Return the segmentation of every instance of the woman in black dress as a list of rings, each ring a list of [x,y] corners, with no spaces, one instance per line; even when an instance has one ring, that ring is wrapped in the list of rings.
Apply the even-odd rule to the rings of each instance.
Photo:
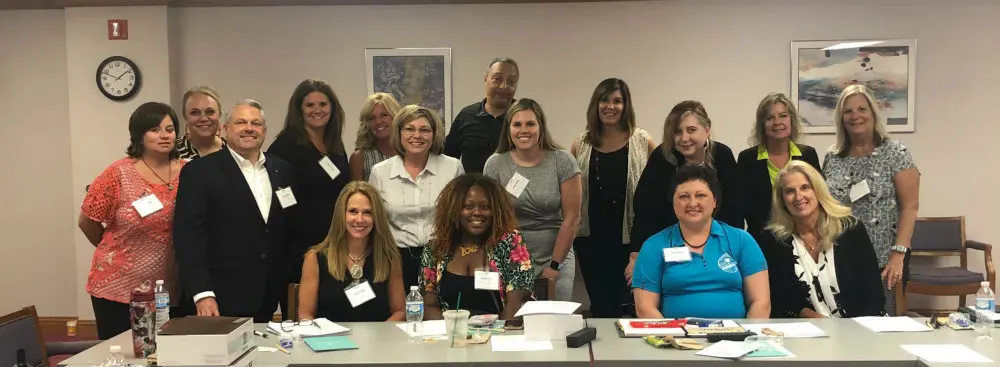
[[[389,225],[382,198],[376,189],[366,182],[354,181],[346,186],[337,200],[332,221],[326,238],[308,251],[305,257],[299,291],[299,302],[298,315],[300,320],[323,318],[336,322],[393,321],[405,321],[403,284],[401,262]]]

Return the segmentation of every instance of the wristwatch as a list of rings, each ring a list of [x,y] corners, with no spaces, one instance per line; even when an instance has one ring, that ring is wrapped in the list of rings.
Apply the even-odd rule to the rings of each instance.
[[[561,269],[565,266],[564,265],[554,260],[550,262],[550,268],[554,269],[555,270],[563,270]]]
[[[890,247],[890,251],[899,253],[903,254],[906,254],[910,250],[908,247],[900,245],[897,244]]]

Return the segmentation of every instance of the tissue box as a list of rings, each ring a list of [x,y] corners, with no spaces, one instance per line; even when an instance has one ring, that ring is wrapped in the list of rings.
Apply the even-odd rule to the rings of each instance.
[[[156,338],[157,349],[156,354],[158,366],[229,366],[246,354],[248,350],[255,349],[253,341],[253,319],[246,317],[208,317],[191,316],[169,320],[161,329]]]

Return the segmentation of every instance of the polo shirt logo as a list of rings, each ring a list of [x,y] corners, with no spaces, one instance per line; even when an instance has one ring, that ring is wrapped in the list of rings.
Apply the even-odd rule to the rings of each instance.
[[[738,271],[736,262],[728,253],[721,256],[718,261],[718,265],[721,270],[728,273],[735,273]]]

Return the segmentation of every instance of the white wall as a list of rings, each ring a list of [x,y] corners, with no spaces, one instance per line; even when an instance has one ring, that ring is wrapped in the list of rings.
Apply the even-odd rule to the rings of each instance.
[[[866,38],[917,38],[917,133],[893,135],[908,144],[922,172],[920,216],[966,215],[968,237],[1000,245],[1000,235],[990,230],[1000,199],[994,190],[1000,177],[991,158],[1000,156],[1000,149],[993,141],[1000,131],[992,106],[1000,91],[1000,51],[994,38],[1000,31],[1000,3],[990,0],[923,0],[841,1],[801,0],[676,0],[666,1],[554,4],[215,8],[170,8],[165,27],[152,27],[154,47],[131,41],[141,68],[160,70],[170,88],[143,91],[138,100],[171,100],[180,108],[179,93],[196,84],[209,84],[221,91],[224,105],[249,96],[260,100],[266,109],[272,138],[280,130],[290,93],[303,78],[317,78],[332,83],[347,111],[346,145],[353,145],[357,115],[365,97],[364,56],[365,47],[452,47],[454,110],[483,98],[481,79],[489,60],[498,55],[514,57],[522,66],[518,96],[536,98],[545,108],[554,136],[565,146],[583,129],[585,110],[595,84],[614,75],[630,82],[640,125],[658,138],[667,111],[682,98],[704,101],[714,122],[713,136],[738,150],[745,148],[756,104],[767,91],[789,91],[789,42],[795,40]],[[72,222],[82,196],[81,188],[125,147],[125,122],[134,106],[103,103],[91,80],[98,59],[111,51],[102,34],[83,37],[77,33],[103,31],[104,23],[83,25],[84,19],[111,18],[111,12],[135,8],[109,8],[98,10],[66,10],[66,32],[51,41],[67,40],[70,111],[86,111],[86,117],[70,116],[73,159],[73,198],[57,216]],[[83,286],[91,255],[74,225],[78,288],[61,290],[79,293],[77,308],[83,316],[91,311]],[[163,8],[128,15],[133,39],[143,34],[132,19],[146,17],[161,23]],[[807,136],[805,141],[823,150],[833,142],[831,135]],[[11,102],[1,100],[0,116],[8,116]],[[982,257],[970,257],[972,269],[982,269]],[[0,46],[15,41],[1,32]],[[15,212],[1,207],[5,218]],[[46,257],[40,251],[31,258]],[[22,77],[16,83],[31,83]]]

